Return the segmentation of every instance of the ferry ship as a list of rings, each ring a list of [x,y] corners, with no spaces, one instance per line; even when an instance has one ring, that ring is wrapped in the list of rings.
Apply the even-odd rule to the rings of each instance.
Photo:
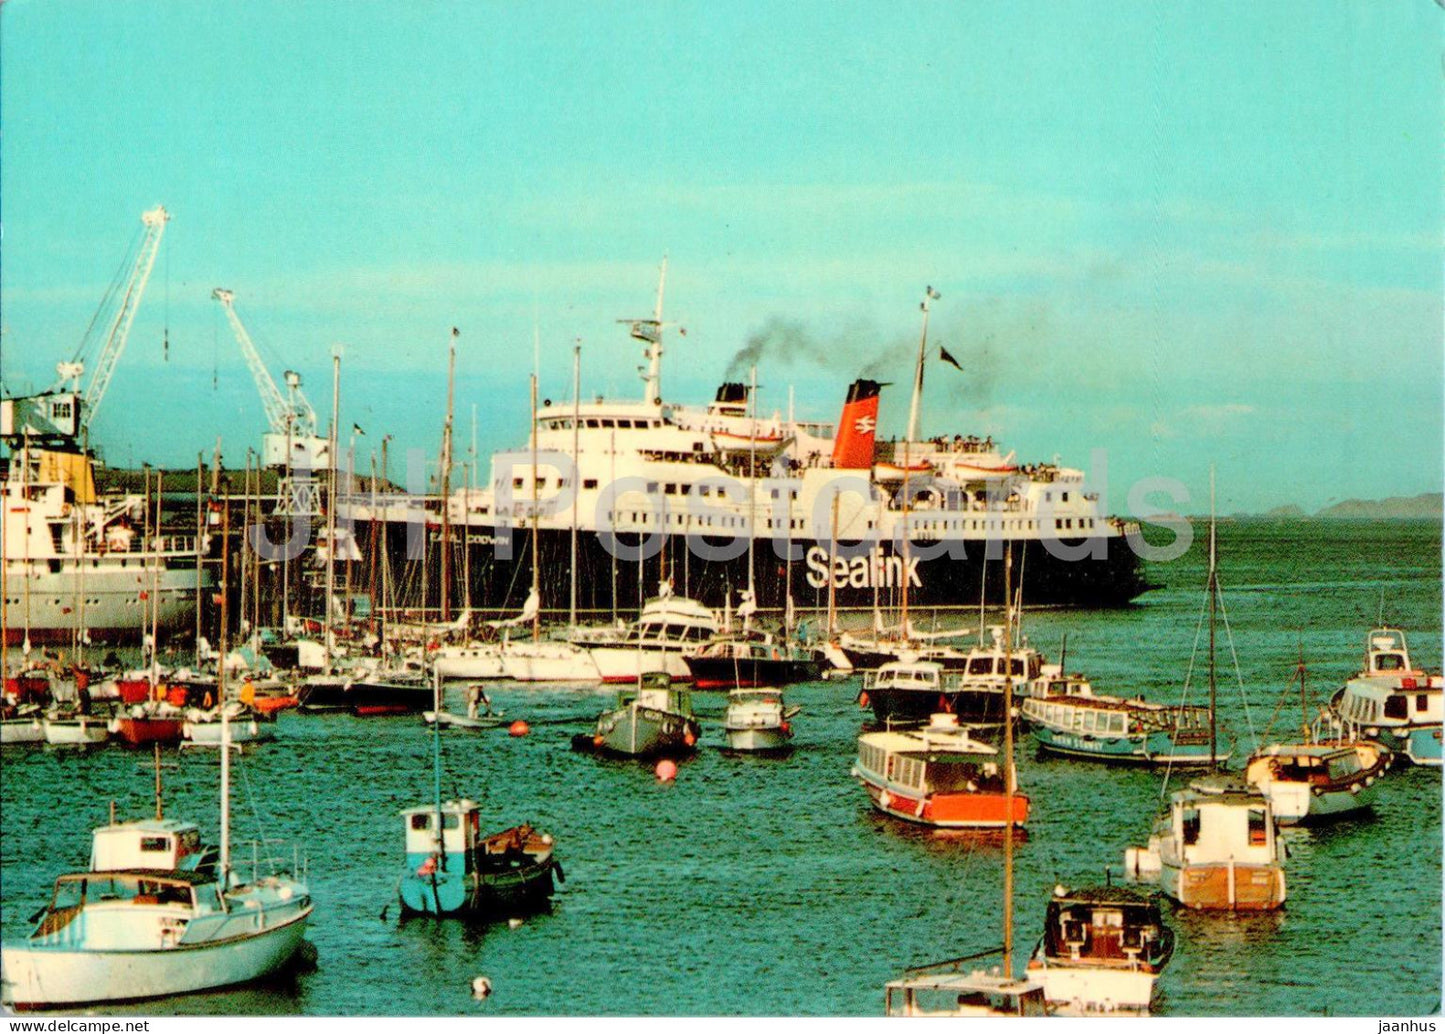
[[[594,614],[639,609],[659,579],[672,582],[677,594],[721,610],[750,587],[760,608],[867,609],[977,607],[980,601],[1002,603],[1002,546],[1012,542],[1031,604],[1122,606],[1149,588],[1126,536],[1138,527],[1104,514],[1082,471],[1050,463],[1021,465],[990,438],[956,435],[927,438],[917,433],[918,379],[905,440],[881,441],[876,436],[882,384],[861,378],[850,385],[837,426],[758,413],[754,388],[733,381],[722,385],[711,403],[701,407],[665,402],[662,391],[663,323],[661,285],[653,318],[624,321],[645,349],[641,399],[574,401],[538,408],[526,448],[493,453],[488,484],[455,492],[445,501],[450,548],[468,543],[471,578],[472,607],[515,611],[528,595],[532,564],[540,564],[543,607],[554,612],[569,601],[568,575],[574,530],[577,538],[577,606]],[[413,496],[379,500],[357,496],[337,509],[355,522],[383,521],[392,555],[418,557],[416,525],[425,522],[434,556],[443,516]]]

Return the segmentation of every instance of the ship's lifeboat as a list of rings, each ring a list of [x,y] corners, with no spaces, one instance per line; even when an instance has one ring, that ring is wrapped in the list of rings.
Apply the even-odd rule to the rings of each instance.
[[[710,433],[715,448],[719,453],[730,454],[736,456],[755,455],[769,458],[781,452],[789,440],[780,434],[774,435],[759,434],[755,435],[741,434],[719,430]]]
[[[934,470],[932,464],[926,461],[906,465],[889,462],[876,463],[873,468],[875,481],[882,483],[896,483],[901,482],[907,477],[913,478],[931,475]]]

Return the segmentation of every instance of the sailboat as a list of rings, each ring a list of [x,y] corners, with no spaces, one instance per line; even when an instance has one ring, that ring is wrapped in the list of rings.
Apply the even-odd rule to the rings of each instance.
[[[531,552],[532,586],[524,611],[532,629],[531,639],[507,639],[500,647],[504,676],[523,682],[599,682],[602,676],[588,648],[566,639],[544,639],[541,634],[540,615],[541,594],[540,583],[539,521],[537,437],[537,376],[531,377],[532,429],[532,461]],[[576,502],[575,498],[571,545],[569,634],[576,629]],[[578,406],[577,393],[580,388],[580,351],[574,347],[574,413]],[[574,458],[575,454],[578,421],[574,418]]]
[[[1125,854],[1125,871],[1136,880],[1158,882],[1164,894],[1182,905],[1195,909],[1240,911],[1272,911],[1283,906],[1286,894],[1284,867],[1285,845],[1280,837],[1271,800],[1237,776],[1223,773],[1215,741],[1216,685],[1215,658],[1215,618],[1219,596],[1216,531],[1212,504],[1208,548],[1209,663],[1211,755],[1217,759],[1209,775],[1194,779],[1187,788],[1173,793],[1165,811],[1158,817],[1146,847],[1130,847]]]
[[[553,837],[526,824],[484,836],[480,831],[480,804],[470,799],[442,800],[440,724],[433,722],[434,800],[402,811],[406,856],[398,891],[403,914],[442,916],[461,915],[482,918],[510,918],[546,907],[554,890],[553,874],[562,879],[561,869],[553,855]],[[433,678],[436,711],[441,711],[441,677]]]
[[[1372,806],[1379,782],[1394,761],[1394,754],[1379,743],[1356,737],[1344,737],[1344,730],[1327,715],[1319,722],[1312,722],[1306,683],[1306,665],[1301,657],[1286,693],[1298,683],[1302,716],[1299,740],[1272,743],[1254,752],[1245,765],[1245,780],[1271,799],[1277,821],[1282,825],[1328,820],[1361,812]]]
[[[220,761],[220,843],[215,856],[202,850],[196,826],[160,819],[95,829],[90,869],[59,876],[50,902],[38,915],[38,922],[26,942],[0,947],[0,1002],[15,1008],[65,1007],[163,997],[242,984],[281,971],[299,950],[313,906],[308,885],[299,873],[241,879],[230,863],[230,725],[223,707]],[[228,613],[222,591],[223,646]],[[222,586],[227,573],[223,553]]]
[[[1015,977],[1013,967],[1013,822],[1003,823],[1004,858],[1001,949],[994,949],[909,969],[901,978],[889,982],[885,988],[885,1013],[890,1016],[1043,1016],[1048,1014],[1044,984],[1030,975]],[[1016,789],[1013,774],[1013,721],[1004,722],[1005,787],[1005,814],[1013,813],[1013,797]],[[984,970],[966,965],[997,954],[1002,951],[1002,966]],[[1005,676],[1005,714],[1012,714],[1011,677]],[[1006,587],[1012,563],[1011,548],[1005,555]],[[1011,621],[1012,607],[1008,607],[1006,621]]]

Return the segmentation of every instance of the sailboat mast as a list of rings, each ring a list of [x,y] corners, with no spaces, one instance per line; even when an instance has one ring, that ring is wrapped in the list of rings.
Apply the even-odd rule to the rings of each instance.
[[[574,399],[572,429],[572,515],[570,531],[569,554],[570,583],[569,588],[569,628],[575,628],[577,623],[577,562],[578,540],[578,515],[580,508],[580,448],[579,435],[580,413],[580,342],[574,344],[574,368],[573,389]]]
[[[835,565],[837,553],[838,522],[839,508],[839,493],[835,492],[832,499],[831,514],[830,550],[828,580],[828,635],[832,636],[837,630],[836,609],[836,602]]]
[[[230,753],[231,743],[226,694],[226,668],[225,661],[228,649],[230,545],[229,536],[229,492],[223,498],[221,567],[219,649],[220,658],[217,674],[217,700],[220,711],[221,732],[220,755],[220,769],[219,870],[222,889],[228,885],[230,869]]]
[[[1218,770],[1216,719],[1217,691],[1216,666],[1216,615],[1218,590],[1216,560],[1215,491],[1213,471],[1211,469],[1211,505],[1208,550],[1208,606],[1209,628],[1209,665],[1208,670],[1209,692],[1210,754],[1211,770]]]
[[[450,537],[450,477],[452,462],[452,444],[456,343],[459,331],[453,326],[449,344],[447,403],[444,426],[440,476],[441,494],[441,568],[440,576],[441,621],[446,622],[451,620],[451,560],[449,543]]]
[[[1005,601],[1004,672],[1005,817],[1004,835],[1003,972],[1005,979],[1012,979],[1013,935],[1013,820],[1015,779],[1013,753],[1012,689],[1012,605],[1010,597],[1012,560],[1011,543],[1005,553]]]
[[[446,854],[444,848],[444,824],[442,810],[442,774],[440,737],[442,706],[442,681],[439,671],[434,664],[432,674],[434,697],[433,749],[434,798],[437,852],[437,865],[440,870],[445,871],[446,865]]]
[[[538,551],[539,538],[538,519],[538,443],[537,400],[538,390],[537,375],[534,371],[531,377],[530,391],[532,432],[531,437],[531,492],[532,496],[531,521],[532,580],[531,591],[538,604],[532,619],[532,636],[534,643],[540,639],[540,565]]]
[[[332,668],[332,616],[335,581],[334,563],[336,550],[335,521],[337,498],[337,427],[339,416],[339,379],[340,355],[339,350],[333,352],[333,402],[327,460],[330,471],[330,495],[327,508],[327,562],[323,624],[324,672],[330,675]]]

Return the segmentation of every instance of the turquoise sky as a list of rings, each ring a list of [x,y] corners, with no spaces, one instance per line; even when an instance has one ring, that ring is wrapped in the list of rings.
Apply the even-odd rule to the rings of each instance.
[[[931,330],[966,368],[930,367],[924,430],[993,432],[1025,458],[1088,466],[1105,449],[1111,509],[1125,511],[1128,486],[1147,475],[1179,477],[1202,502],[1210,463],[1218,467],[1222,510],[1440,490],[1442,478],[1442,8],[1434,3],[1213,3],[663,4],[7,1],[0,10],[1,371],[8,389],[44,388],[75,350],[146,209],[161,202],[174,214],[155,273],[95,432],[113,462],[189,463],[221,434],[229,466],[260,440],[262,410],[210,288],[226,286],[275,369],[299,368],[320,411],[329,409],[329,349],[344,345],[343,426],[362,425],[361,456],[392,432],[400,449],[437,447],[449,328],[462,329],[458,420],[465,434],[475,404],[482,450],[521,442],[536,325],[545,396],[570,394],[570,342],[583,340],[584,391],[636,395],[638,353],[614,320],[650,312],[661,256],[669,255],[667,310],[688,332],[670,340],[663,385],[679,401],[706,398],[748,339],[764,334],[764,408],[784,407],[792,383],[801,412],[832,418],[848,382],[864,370],[904,381],[924,285],[939,289]],[[908,402],[901,385],[884,393],[884,429],[902,427]]]

